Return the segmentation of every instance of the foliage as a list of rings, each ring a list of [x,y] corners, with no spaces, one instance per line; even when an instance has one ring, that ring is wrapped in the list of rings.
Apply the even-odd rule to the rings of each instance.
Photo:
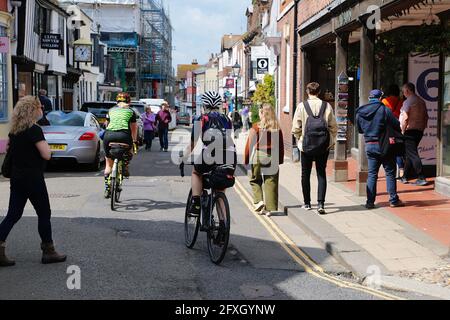
[[[254,104],[251,107],[251,114],[250,121],[252,124],[257,123],[260,121],[259,114],[259,106]]]
[[[252,102],[257,105],[261,105],[265,103],[271,104],[274,108],[275,104],[275,83],[274,78],[272,75],[266,74],[264,78],[263,83],[258,84],[258,85],[254,94],[252,98]]]

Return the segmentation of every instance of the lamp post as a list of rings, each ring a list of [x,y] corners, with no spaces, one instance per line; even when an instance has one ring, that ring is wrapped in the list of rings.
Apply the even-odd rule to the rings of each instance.
[[[237,111],[238,101],[238,89],[237,91],[238,84],[238,80],[240,73],[241,67],[238,62],[237,60],[236,63],[232,68],[233,70],[233,76],[236,78],[235,83],[235,107]]]

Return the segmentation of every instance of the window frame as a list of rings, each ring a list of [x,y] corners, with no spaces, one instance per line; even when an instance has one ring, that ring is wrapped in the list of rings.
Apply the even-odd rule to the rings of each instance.
[[[8,111],[9,103],[9,94],[8,90],[9,84],[8,78],[9,74],[8,65],[8,58],[6,53],[1,53],[0,56],[0,123],[9,122],[9,115]],[[0,36],[7,36],[7,32],[6,27],[0,25]]]

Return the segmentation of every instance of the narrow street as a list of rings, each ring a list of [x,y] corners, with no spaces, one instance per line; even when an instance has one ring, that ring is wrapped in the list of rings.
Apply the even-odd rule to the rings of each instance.
[[[54,238],[58,249],[68,254],[68,262],[58,265],[43,265],[39,263],[40,256],[37,220],[31,207],[27,207],[24,217],[13,230],[9,239],[8,253],[18,261],[15,267],[0,270],[0,299],[247,299],[371,299],[386,298],[358,290],[341,288],[342,284],[332,282],[337,280],[350,280],[342,276],[329,281],[306,272],[295,259],[287,253],[273,235],[251,212],[234,188],[227,193],[231,205],[232,221],[231,245],[222,266],[216,266],[210,262],[206,246],[206,235],[201,233],[193,251],[184,247],[184,214],[185,202],[190,186],[189,169],[184,179],[180,177],[178,168],[170,160],[171,150],[180,138],[188,135],[187,129],[177,129],[171,136],[169,153],[158,152],[159,146],[156,142],[151,152],[141,151],[132,163],[131,170],[132,177],[125,183],[122,202],[117,212],[110,211],[108,200],[103,199],[103,179],[100,172],[84,172],[79,170],[68,174],[58,167],[51,169],[46,176],[52,205]],[[79,266],[81,273],[81,290],[68,290],[66,283],[68,278],[67,269],[70,265]],[[340,273],[346,274],[345,269],[337,264],[326,252],[318,252],[314,255],[322,259],[319,263],[332,274]],[[1,216],[6,213],[8,196],[1,198]],[[4,195],[8,194],[9,183],[3,180],[0,184],[0,190]]]

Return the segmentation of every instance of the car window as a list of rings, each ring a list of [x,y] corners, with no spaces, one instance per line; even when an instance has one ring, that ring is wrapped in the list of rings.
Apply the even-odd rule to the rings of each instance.
[[[66,113],[59,111],[55,112],[51,112],[47,114],[47,118],[49,121],[51,126],[76,126],[83,127],[85,123],[85,117],[83,114],[79,113]]]

